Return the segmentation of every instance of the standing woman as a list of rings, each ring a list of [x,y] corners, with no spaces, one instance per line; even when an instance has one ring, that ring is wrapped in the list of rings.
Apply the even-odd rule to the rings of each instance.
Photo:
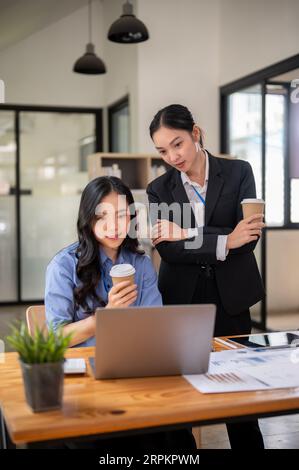
[[[242,220],[241,200],[245,198],[255,198],[256,194],[254,178],[250,164],[246,161],[217,158],[204,149],[202,131],[194,122],[191,112],[185,106],[174,104],[161,109],[154,117],[150,125],[150,135],[163,160],[172,168],[149,184],[147,192],[151,208],[153,227],[153,242],[162,258],[159,275],[159,289],[162,295],[164,304],[187,304],[214,303],[217,307],[214,336],[248,334],[251,330],[251,321],[249,308],[263,298],[264,290],[253,251],[264,227],[263,216],[258,214],[249,218]],[[263,440],[257,421],[239,423],[227,425],[231,448],[263,448]],[[166,217],[157,218],[154,213],[158,204],[170,205],[177,202],[181,210],[180,223],[174,221],[170,211]],[[185,220],[183,210],[192,207],[190,222]],[[202,243],[191,245],[202,237]]]

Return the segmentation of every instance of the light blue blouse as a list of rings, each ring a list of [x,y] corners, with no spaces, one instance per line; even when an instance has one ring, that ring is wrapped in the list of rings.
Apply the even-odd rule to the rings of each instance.
[[[99,302],[87,297],[88,311],[84,310],[82,307],[76,308],[74,300],[74,289],[82,283],[78,278],[76,273],[77,259],[75,254],[78,246],[78,241],[60,251],[51,261],[47,268],[46,275],[45,298],[46,317],[48,325],[51,323],[55,329],[63,323],[72,323],[86,318],[94,312],[97,307],[101,307]],[[162,305],[162,298],[157,286],[157,275],[150,259],[148,255],[143,255],[130,252],[128,249],[122,248],[117,259],[115,264],[128,263],[134,266],[136,271],[135,278],[135,284],[137,284],[138,297],[132,306],[158,306]],[[99,248],[99,269],[101,269],[102,275],[96,292],[106,304],[108,300],[108,293],[113,284],[109,274],[110,270],[113,265],[112,260],[107,256],[102,248]],[[77,346],[91,346],[95,345],[95,338],[93,337]]]

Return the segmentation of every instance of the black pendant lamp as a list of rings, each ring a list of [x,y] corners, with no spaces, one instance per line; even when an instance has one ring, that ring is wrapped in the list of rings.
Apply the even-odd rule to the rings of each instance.
[[[123,13],[120,18],[113,23],[110,28],[108,34],[108,39],[114,42],[119,43],[128,44],[133,43],[137,43],[145,41],[149,38],[149,34],[147,29],[143,22],[136,18],[136,17],[133,13],[133,6],[128,0],[123,6]]]
[[[92,38],[91,10],[91,0],[89,0],[88,8],[89,26],[89,42],[86,46],[86,50],[85,54],[78,59],[75,63],[73,67],[73,71],[78,73],[85,74],[106,74],[106,67],[104,63],[95,53],[95,45],[91,42]]]

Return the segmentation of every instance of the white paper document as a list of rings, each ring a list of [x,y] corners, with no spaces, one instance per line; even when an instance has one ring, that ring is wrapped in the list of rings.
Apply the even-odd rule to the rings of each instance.
[[[261,348],[256,350],[243,349],[211,353],[210,357],[209,370],[207,374],[193,375],[184,375],[185,379],[198,390],[203,393],[216,393],[246,391],[259,390],[267,390],[277,388],[299,387],[299,348],[293,348],[277,350],[264,350]]]
[[[64,374],[84,374],[86,371],[86,366],[85,359],[83,358],[69,358],[65,360],[64,365]]]

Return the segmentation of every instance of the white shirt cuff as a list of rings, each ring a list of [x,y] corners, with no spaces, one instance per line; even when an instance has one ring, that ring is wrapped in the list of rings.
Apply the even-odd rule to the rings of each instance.
[[[192,238],[197,236],[198,234],[198,228],[188,228],[187,230],[187,234],[188,238]]]
[[[226,235],[219,235],[217,241],[216,253],[216,257],[218,261],[225,261],[226,259],[226,257],[229,251],[230,250],[226,249],[227,240],[228,236]]]

